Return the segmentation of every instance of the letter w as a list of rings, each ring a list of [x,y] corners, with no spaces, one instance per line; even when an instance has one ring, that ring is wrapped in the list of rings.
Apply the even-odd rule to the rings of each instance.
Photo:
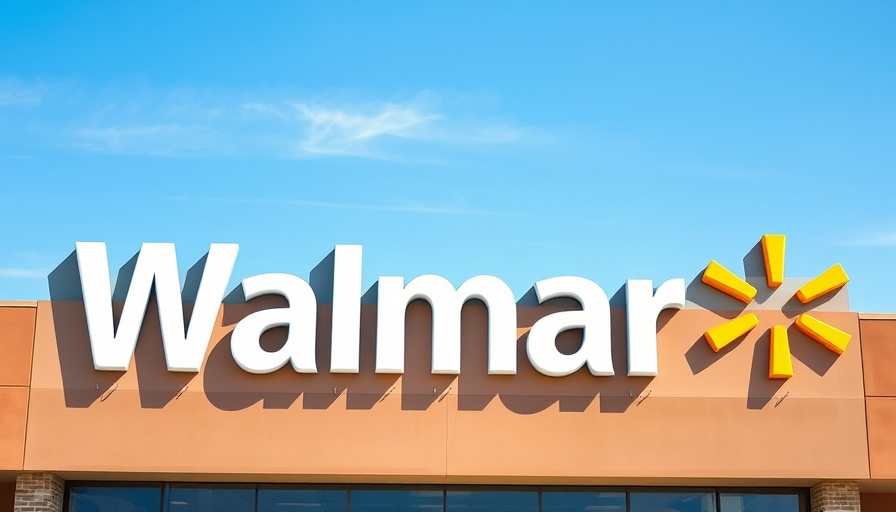
[[[113,322],[110,276],[105,242],[76,242],[76,251],[91,348],[95,369],[110,371],[126,371],[133,356],[153,285],[156,293],[163,345],[168,371],[199,372],[239,248],[237,244],[211,244],[193,309],[189,330],[185,329],[182,301],[174,243],[146,243],[142,245],[123,307],[121,318],[116,333]]]

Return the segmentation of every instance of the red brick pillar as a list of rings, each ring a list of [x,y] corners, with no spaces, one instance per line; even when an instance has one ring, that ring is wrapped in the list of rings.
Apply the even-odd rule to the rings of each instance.
[[[860,512],[861,508],[860,501],[860,495],[858,484],[853,482],[826,482],[815,485],[811,490],[811,512]]]
[[[17,475],[14,503],[14,512],[62,512],[64,487],[64,481],[52,473],[30,473]]]

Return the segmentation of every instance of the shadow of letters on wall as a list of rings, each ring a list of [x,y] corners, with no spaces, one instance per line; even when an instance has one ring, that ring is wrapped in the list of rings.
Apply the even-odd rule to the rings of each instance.
[[[642,397],[658,371],[657,334],[686,303],[684,279],[672,279],[655,287],[650,280],[630,280],[610,299],[595,282],[568,275],[541,280],[518,302],[504,282],[493,276],[474,276],[457,287],[437,275],[420,276],[407,282],[400,276],[381,276],[365,294],[362,289],[361,246],[338,246],[304,279],[294,275],[274,273],[247,277],[227,294],[239,246],[217,243],[188,271],[182,287],[173,244],[147,244],[120,269],[113,289],[104,243],[78,243],[75,250],[48,277],[66,407],[87,408],[111,391],[126,372],[135,371],[142,408],[163,408],[190,387],[201,388],[210,403],[221,410],[241,410],[261,402],[265,408],[286,409],[300,404],[305,409],[327,409],[343,395],[348,409],[370,409],[391,393],[400,394],[402,410],[425,410],[453,392],[461,410],[482,410],[496,398],[508,409],[520,414],[536,413],[558,404],[561,411],[585,411],[599,396],[600,412],[623,413]],[[695,346],[686,356],[696,375],[711,363]]]

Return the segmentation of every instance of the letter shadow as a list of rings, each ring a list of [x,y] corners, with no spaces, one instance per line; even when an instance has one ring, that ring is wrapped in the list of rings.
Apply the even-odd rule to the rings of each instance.
[[[795,294],[782,306],[782,312],[789,318],[794,318],[803,313],[809,312],[828,302],[836,296],[841,290],[837,290],[826,294],[804,305]]]
[[[246,409],[261,401],[264,409],[286,409],[293,405],[301,393],[303,382],[309,376],[297,374],[289,365],[269,374],[258,375],[250,374],[241,369],[232,357],[230,349],[232,331],[228,331],[213,347],[206,360],[203,375],[203,388],[206,396],[210,403],[221,410],[234,411]],[[261,338],[261,346],[267,350],[274,350],[286,340],[287,328],[279,327],[266,331]]]
[[[162,408],[178,396],[198,374],[190,372],[168,372],[162,339],[157,296],[153,287],[135,351],[134,357],[141,407],[155,409]],[[188,333],[193,310],[208,257],[208,252],[187,271],[182,294],[184,326]],[[123,301],[131,282],[136,262],[136,255],[123,268],[116,285],[116,290]]]
[[[686,352],[685,357],[693,374],[696,375],[705,370],[715,362],[720,356],[712,350],[702,333]],[[730,345],[723,350],[724,352]]]
[[[769,379],[770,351],[770,330],[766,329],[757,340],[754,346],[747,396],[747,409],[758,410],[764,408],[776,395],[788,379]]]
[[[308,393],[304,394],[304,409],[324,409],[330,407],[338,397],[337,393],[330,394],[333,388],[339,393],[345,392],[345,408],[351,410],[369,410],[391,393],[402,376],[397,374],[379,374],[375,372],[376,330],[376,308],[369,304],[365,305],[362,298],[359,349],[359,374],[341,374],[329,372],[331,357],[330,358],[332,323],[332,308],[328,305],[319,305],[317,355],[319,374],[315,377],[325,383],[326,390],[318,394]],[[376,293],[375,284],[366,294]]]
[[[827,372],[838,360],[839,356],[822,345],[801,332],[795,324],[791,324],[787,329],[790,348],[792,356],[800,361],[807,366],[819,376],[824,376]]]
[[[162,340],[158,304],[154,290],[150,297],[143,323],[139,334],[134,356],[134,365],[136,372],[140,402],[142,408],[157,409],[162,408],[172,400],[196,377],[196,373],[188,372],[168,372]],[[185,326],[186,319],[192,310],[192,304],[184,304]]]
[[[759,277],[766,278],[766,273],[764,256],[760,239],[750,250],[749,250],[742,260],[743,262],[744,274],[745,278],[750,277]]]
[[[406,410],[426,410],[445,393],[456,378],[456,375],[431,374],[432,354],[433,322],[431,305],[426,300],[414,300],[407,307],[405,318],[405,371],[401,378],[401,409]]]
[[[764,255],[760,239],[743,258],[744,274],[745,280],[756,288],[757,292],[754,301],[758,304],[762,304],[770,298],[776,289],[767,286],[767,280]]]
[[[627,358],[626,305],[626,291],[623,285],[613,296],[610,301],[612,307],[611,314],[612,321],[611,326],[612,356],[615,373],[614,377],[591,377],[601,382],[600,397],[600,412],[605,413],[625,413],[633,404],[640,405],[639,399],[655,377],[627,377]],[[675,310],[666,310],[661,312],[657,319],[657,333],[669,322],[676,312]]]
[[[198,294],[208,257],[208,253],[206,253],[189,269],[185,277],[183,288],[181,296],[184,303],[195,303]]]
[[[204,365],[202,384],[206,397],[213,406],[226,411],[236,411],[248,408],[259,402],[267,409],[286,409],[293,405],[302,392],[311,375],[296,373],[289,364],[269,374],[252,374],[239,367],[231,353],[232,328],[238,321],[255,312],[268,309],[288,307],[285,297],[274,295],[260,297],[241,303],[237,300],[243,296],[242,286],[237,286],[228,296],[223,307],[221,327],[225,329],[225,334],[213,344]],[[288,327],[276,327],[263,332],[259,341],[262,348],[267,351],[276,351],[285,343],[288,333]]]
[[[335,250],[331,250],[328,254],[310,273],[308,282],[314,293],[318,305],[327,304],[332,304],[333,300],[333,292],[335,264]]]
[[[706,339],[704,334],[701,334],[684,355],[693,374],[696,375],[706,369],[743,341],[750,333],[745,333],[724,347],[717,353],[713,351]]]
[[[140,253],[138,250],[119,270],[112,294],[112,302],[123,303],[125,302],[127,294],[131,284],[136,265]]]
[[[347,409],[370,409],[394,387],[400,375],[375,374],[375,344],[376,320],[375,307],[361,306],[360,374],[330,374],[330,340],[332,329],[332,306],[320,303],[317,313],[315,347],[318,374],[298,374],[289,364],[270,374],[259,375],[251,374],[241,369],[230,354],[231,330],[240,320],[257,311],[288,306],[286,298],[275,295],[259,297],[245,303],[242,288],[238,287],[229,294],[224,306],[221,326],[228,332],[211,350],[204,369],[203,386],[208,400],[217,408],[230,411],[242,410],[262,401],[263,408],[282,409],[290,408],[301,395],[303,409],[328,409],[344,394]],[[267,330],[261,337],[261,347],[267,351],[276,351],[282,347],[288,335],[288,326]]]
[[[325,409],[330,407],[344,390],[346,397],[346,409],[369,410],[392,392],[399,378],[404,382],[408,375],[388,374],[376,374],[375,369],[376,331],[376,308],[378,287],[375,282],[361,297],[361,321],[359,347],[359,374],[329,374],[331,355],[332,309],[335,266],[335,248],[309,273],[309,285],[313,288],[320,312],[327,312],[318,316],[317,350],[318,370],[323,375],[321,380],[330,383],[326,391],[318,392],[306,391],[303,397],[303,406],[307,409]]]
[[[99,371],[94,368],[84,307],[76,253],[72,251],[48,276],[48,282],[57,348],[60,364],[64,398],[66,407],[75,408],[87,408],[109,390],[120,379],[124,372]]]
[[[581,412],[587,409],[600,394],[600,412],[623,412],[633,403],[639,393],[648,385],[652,378],[626,378],[625,309],[615,308],[611,310],[611,342],[613,362],[617,375],[612,377],[593,376],[585,366],[570,375],[558,378],[541,374],[529,362],[526,346],[529,328],[542,317],[555,312],[581,309],[579,302],[571,299],[551,300],[539,305],[531,288],[517,303],[518,308],[517,375],[489,375],[487,371],[488,349],[487,325],[488,311],[481,303],[472,303],[464,308],[462,371],[458,379],[458,409],[481,411],[497,396],[508,410],[518,414],[535,414],[556,405],[561,412]],[[567,354],[573,353],[581,347],[583,330],[576,329],[563,332],[556,339],[558,351]],[[618,291],[610,302],[618,301],[620,296]]]
[[[701,271],[686,287],[686,300],[704,309],[711,310],[715,313],[725,318],[732,319],[738,316],[743,312],[747,305],[740,301],[702,282],[702,278],[705,271]]]
[[[94,368],[84,307],[76,253],[72,252],[48,277],[66,407],[88,407],[112,388],[126,372],[99,371]],[[168,372],[161,340],[161,331],[156,296],[153,288],[138,337],[133,360],[138,383],[141,406],[147,408],[161,408],[173,399],[196,375],[191,373]],[[117,331],[123,307],[132,279],[139,251],[120,268],[112,294],[113,330]],[[194,281],[196,290],[206,258],[202,258],[188,273],[187,283]],[[185,321],[188,325],[192,305],[188,303],[184,305]],[[187,300],[195,300],[195,293]]]

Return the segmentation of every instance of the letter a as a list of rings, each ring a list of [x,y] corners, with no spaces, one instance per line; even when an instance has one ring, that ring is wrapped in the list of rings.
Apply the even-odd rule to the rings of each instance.
[[[550,314],[537,321],[532,327],[528,336],[527,351],[530,361],[537,370],[545,375],[557,377],[572,374],[587,363],[589,370],[593,375],[602,376],[614,375],[611,353],[609,302],[605,293],[595,282],[579,277],[568,276],[551,278],[535,283],[535,290],[540,303],[550,299],[561,297],[570,297],[575,299],[583,306],[581,311],[563,311]],[[560,352],[556,346],[556,338],[562,331],[583,328],[583,338],[581,347],[576,353],[567,355]]]

